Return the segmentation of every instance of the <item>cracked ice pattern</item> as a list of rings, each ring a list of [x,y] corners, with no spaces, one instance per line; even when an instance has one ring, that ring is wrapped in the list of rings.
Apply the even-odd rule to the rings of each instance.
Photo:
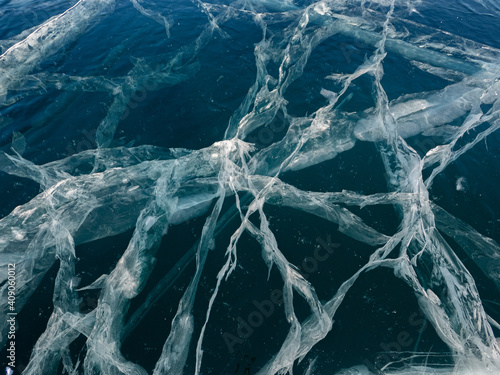
[[[233,302],[224,298],[224,286],[238,275],[246,235],[258,244],[260,261],[268,268],[269,280],[278,277],[283,301],[277,311],[283,318],[284,334],[268,332],[273,344],[264,350],[266,357],[255,365],[252,358],[240,370],[264,375],[290,372],[305,357],[309,362],[300,370],[307,374],[337,373],[339,368],[328,371],[310,354],[327,336],[340,334],[335,329],[338,311],[358,280],[379,268],[389,269],[412,290],[406,298],[415,300],[453,359],[429,361],[433,354],[407,351],[402,361],[376,369],[360,364],[343,373],[425,373],[496,374],[500,372],[500,349],[492,327],[500,328],[494,317],[486,313],[473,277],[456,254],[456,247],[500,290],[500,246],[463,217],[451,215],[430,198],[434,182],[449,166],[500,128],[500,55],[497,49],[410,20],[426,5],[418,1],[344,0],[309,2],[241,0],[221,2],[117,2],[113,0],[81,0],[70,6],[58,1],[39,4],[10,2],[0,7],[11,19],[21,7],[34,7],[33,14],[41,15],[24,29],[0,42],[0,126],[7,128],[13,122],[8,112],[31,98],[58,94],[58,101],[34,111],[38,117],[33,132],[13,132],[11,148],[0,155],[0,169],[8,174],[32,180],[40,185],[40,193],[0,219],[1,301],[7,301],[6,264],[17,264],[17,309],[29,309],[32,297],[50,269],[56,265],[52,314],[32,350],[24,374],[51,374],[63,370],[71,374],[210,374],[212,370],[204,360],[207,356],[226,361],[227,353],[214,354],[210,339],[216,314],[239,314],[219,307]],[[227,57],[219,50],[217,58],[239,65],[239,50],[229,48],[237,38],[250,38],[237,30],[253,32],[254,78],[227,121],[203,126],[223,129],[214,143],[193,149],[158,145],[123,146],[118,139],[119,130],[139,104],[174,87],[189,85],[199,72],[216,68],[205,63],[217,42],[227,46]],[[271,209],[292,209],[318,221],[330,223],[332,229],[371,249],[368,258],[324,299],[325,286],[306,279],[278,239]],[[299,177],[309,169],[359,147],[360,143],[371,143],[383,167],[387,189],[371,194],[346,189],[313,191],[296,186],[285,177],[294,173]],[[95,132],[90,149],[36,163],[24,154],[43,127],[49,133],[51,121],[79,95],[91,94],[106,101],[102,117],[89,117]],[[148,27],[130,30],[122,44],[108,46],[96,69],[85,69],[82,74],[53,70],[48,62],[57,65],[100,24],[118,21],[126,11]],[[148,319],[148,312],[164,294],[168,296],[182,277],[186,280],[167,301],[174,309],[168,330],[157,332],[163,343],[149,371],[122,353],[123,341]],[[132,231],[128,243],[110,269],[88,285],[79,285],[79,245]],[[202,220],[197,242],[170,269],[161,270],[162,278],[154,288],[145,288],[154,270],[158,251],[168,251],[170,229],[178,224],[189,228],[195,220]],[[427,89],[424,84],[389,95],[386,86],[391,57],[445,84]],[[328,62],[341,58],[348,60],[347,71],[332,68],[313,89],[320,100],[298,103],[288,93],[306,80],[312,57]],[[398,226],[392,233],[384,232],[362,215],[364,207],[392,205]],[[465,5],[480,16],[500,18],[500,8],[492,1],[476,1]],[[152,29],[168,46],[156,45],[147,57],[133,52]],[[348,41],[363,52],[342,51],[316,52],[335,39]],[[72,353],[72,343],[84,339],[85,353]],[[196,26],[187,31],[179,27],[188,16]],[[7,322],[2,318],[2,345],[6,342]],[[457,190],[467,191],[467,180],[457,180]],[[297,299],[306,307],[307,315],[297,313]],[[228,349],[243,339],[231,335]],[[85,58],[96,59],[92,52],[80,50]],[[143,297],[140,307],[130,303],[137,297]],[[274,133],[266,142],[261,139],[268,132]],[[7,314],[7,304],[1,303],[2,314]],[[175,33],[191,33],[184,40]],[[120,60],[121,69],[111,69]],[[127,29],[126,17],[120,27]]]

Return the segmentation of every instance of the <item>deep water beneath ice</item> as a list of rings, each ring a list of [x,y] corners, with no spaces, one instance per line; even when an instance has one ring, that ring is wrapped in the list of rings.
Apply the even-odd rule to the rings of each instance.
[[[500,297],[500,135],[500,6],[495,0],[423,1],[323,1],[261,0],[209,1],[97,0],[63,1],[1,0],[0,7],[0,265],[2,372],[8,361],[9,265],[15,264],[15,374],[262,374],[496,374],[500,373]]]

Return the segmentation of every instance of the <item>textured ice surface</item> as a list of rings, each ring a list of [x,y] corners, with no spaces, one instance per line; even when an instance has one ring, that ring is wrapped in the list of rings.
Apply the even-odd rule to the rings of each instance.
[[[51,2],[47,2],[47,18],[0,42],[0,130],[10,131],[11,140],[0,156],[0,171],[39,183],[41,193],[21,204],[0,220],[0,300],[7,301],[7,264],[17,264],[17,311],[29,310],[36,291],[52,268],[52,313],[30,352],[24,374],[181,374],[240,373],[281,374],[294,371],[306,374],[500,374],[500,348],[495,335],[498,316],[486,313],[471,268],[500,290],[500,246],[466,218],[455,216],[434,202],[430,193],[437,179],[458,159],[500,128],[500,53],[495,48],[414,22],[410,17],[423,9],[421,1],[334,1],[300,2],[269,0],[169,3],[134,0],[127,2],[81,0],[59,14],[49,14]],[[351,335],[337,322],[339,311],[358,282],[379,269],[388,269],[408,287],[406,298],[419,306],[425,318],[447,351],[421,352],[418,347],[424,327],[414,345],[389,358],[383,365],[360,363],[344,369],[332,363],[344,353],[332,352],[328,363],[314,349],[327,338]],[[232,115],[217,125],[208,120],[200,127],[219,129],[217,141],[190,149],[164,142],[154,145],[123,145],[116,135],[140,104],[197,80],[198,72],[212,71],[222,79],[228,66],[243,63],[233,42],[253,35],[252,81],[231,107]],[[223,369],[231,352],[251,335],[227,335],[220,316],[233,320],[240,333],[247,323],[236,320],[238,300],[227,299],[226,285],[244,269],[239,258],[252,250],[268,270],[259,284],[278,283],[282,302],[274,306],[284,328],[263,332],[262,355],[256,363],[248,356],[232,370]],[[296,211],[346,237],[371,252],[336,286],[338,269],[330,270],[332,284],[316,283],[292,261],[294,249],[280,242],[275,223],[288,215],[286,210]],[[105,101],[103,116],[88,116],[94,133],[90,150],[73,150],[37,164],[24,153],[51,130],[51,122],[80,96],[90,94]],[[386,179],[386,190],[369,193],[351,187],[306,189],[309,170],[359,148],[361,143],[370,143],[383,168],[377,173]],[[128,23],[119,19],[130,7],[148,28],[129,31],[122,43],[106,47],[98,69],[52,69],[100,22],[116,22],[126,31]],[[109,270],[81,286],[77,270],[83,245],[127,233],[131,235]],[[129,336],[146,329],[161,338],[162,347],[141,355],[154,365],[146,369],[121,349]],[[440,84],[387,91],[392,74],[391,57]],[[58,92],[57,99],[35,114],[33,128],[23,133],[10,128],[18,104]],[[181,225],[187,245],[194,230],[198,240],[150,282],[160,252],[177,250],[169,230]],[[393,232],[362,215],[367,207],[393,207],[391,213],[398,224]],[[309,64],[319,67],[324,61],[326,71],[312,91],[318,100],[293,100],[310,78]],[[465,3],[475,15],[500,18],[500,8],[492,1]],[[157,304],[168,304],[168,330],[146,325]],[[168,47],[154,45],[149,55],[131,53],[150,32],[167,41]],[[83,291],[99,291],[93,309],[81,310]],[[461,177],[452,180],[451,191],[468,192],[467,178]],[[219,42],[228,50],[226,69],[207,63],[211,56],[225,61]],[[7,321],[0,320],[2,346],[6,343]],[[136,134],[154,117],[144,112]],[[188,13],[198,25],[181,30]],[[224,337],[227,348],[213,346],[214,337]],[[239,300],[245,297],[245,284],[240,283]],[[7,303],[1,302],[2,317],[7,314]],[[338,57],[348,61],[336,67]],[[78,50],[86,58],[91,52]],[[337,248],[330,243],[323,250]]]

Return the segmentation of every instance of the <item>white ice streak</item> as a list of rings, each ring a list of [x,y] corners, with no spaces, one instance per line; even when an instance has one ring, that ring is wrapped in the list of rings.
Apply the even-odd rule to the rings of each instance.
[[[15,81],[34,70],[42,61],[54,54],[67,44],[75,40],[89,28],[96,19],[106,11],[114,7],[115,0],[81,0],[63,13],[51,19],[40,26],[25,38],[12,46],[0,56],[0,99],[5,96],[10,87],[11,83]]]
[[[143,1],[141,0],[131,0],[132,3],[137,10],[142,14],[147,17],[152,19],[159,24],[165,27],[165,29],[167,37],[170,37],[170,27],[171,27],[170,23],[167,18],[160,13],[161,12],[154,11],[143,6]]]

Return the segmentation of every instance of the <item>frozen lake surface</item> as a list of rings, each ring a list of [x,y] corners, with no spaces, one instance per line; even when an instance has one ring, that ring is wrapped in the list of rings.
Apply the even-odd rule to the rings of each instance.
[[[7,374],[197,375],[348,374],[500,374],[500,165],[500,5],[494,0],[413,1],[167,0],[0,0],[0,312],[2,370]]]

